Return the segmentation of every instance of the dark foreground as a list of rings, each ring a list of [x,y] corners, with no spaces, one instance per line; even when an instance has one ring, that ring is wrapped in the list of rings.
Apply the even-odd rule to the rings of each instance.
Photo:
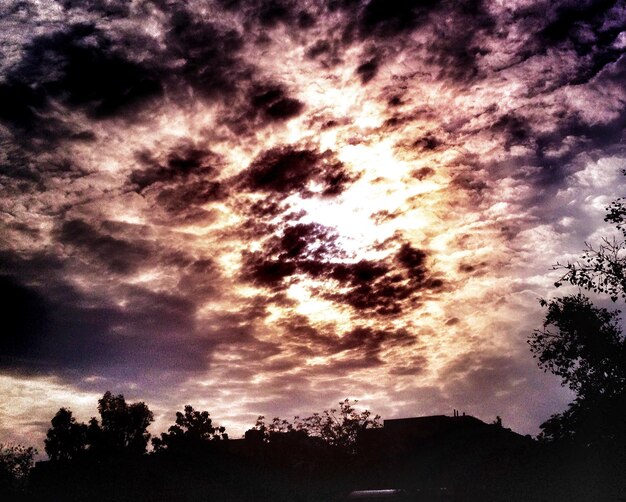
[[[330,501],[353,500],[471,501],[626,501],[625,452],[617,448],[589,448],[542,445],[528,438],[508,444],[504,442],[486,443],[484,436],[471,439],[454,438],[448,444],[422,445],[420,449],[379,447],[353,455],[340,454],[327,448],[293,443],[249,445],[242,441],[227,441],[203,450],[145,455],[135,458],[99,459],[88,458],[67,462],[40,462],[34,469],[26,485],[5,490],[0,499],[8,501],[188,501]],[[382,488],[391,488],[402,491],[371,493],[349,493]]]

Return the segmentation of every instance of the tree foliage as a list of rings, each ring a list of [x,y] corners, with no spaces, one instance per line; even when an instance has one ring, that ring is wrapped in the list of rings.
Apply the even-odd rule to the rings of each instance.
[[[13,486],[21,484],[27,477],[34,464],[34,457],[37,453],[36,449],[32,447],[26,447],[19,444],[14,444],[0,443],[0,487],[5,486]]]
[[[576,440],[584,444],[619,440],[624,441],[626,434],[626,421],[622,410],[626,408],[626,341],[620,327],[619,311],[611,311],[596,306],[582,293],[549,300],[539,300],[547,310],[543,329],[534,331],[529,340],[530,348],[542,369],[553,373],[562,378],[562,384],[568,386],[575,394],[575,399],[564,413],[554,415],[542,425],[542,438],[550,440]],[[604,238],[599,246],[588,245],[581,259],[564,265],[557,263],[554,268],[565,271],[562,277],[554,284],[558,287],[566,282],[595,293],[608,295],[614,303],[619,297],[626,301],[626,241],[613,238]],[[626,238],[626,199],[621,198],[614,201],[607,209],[605,220],[615,224],[617,230]]]
[[[187,450],[196,448],[200,448],[208,443],[228,439],[224,426],[214,426],[208,411],[195,411],[191,405],[185,405],[184,412],[177,412],[175,424],[169,428],[167,433],[162,433],[160,438],[153,438],[152,443],[156,450]]]
[[[88,425],[77,422],[68,408],[61,408],[53,418],[45,442],[45,450],[51,460],[72,460],[86,454],[100,458],[124,455],[139,455],[145,453],[150,436],[146,429],[154,419],[152,413],[144,402],[127,404],[122,394],[115,396],[108,390],[98,402],[98,409],[100,416],[100,422],[93,416]]]
[[[593,292],[608,295],[614,303],[618,298],[626,301],[626,198],[618,198],[609,205],[604,220],[614,224],[618,232],[622,234],[622,239],[614,238],[603,238],[600,244],[596,246],[585,242],[586,247],[580,260],[563,264],[558,263],[552,268],[564,271],[561,278],[554,285],[559,288],[563,283],[567,282]]]
[[[565,270],[564,274],[554,285],[558,287],[567,282],[593,292],[608,295],[614,303],[618,298],[626,300],[626,241],[615,239],[603,238],[600,245],[596,247],[586,242],[586,248],[580,260],[563,264],[558,263],[554,266],[554,270]]]
[[[380,415],[374,415],[368,410],[358,412],[354,407],[357,401],[350,402],[349,398],[339,403],[339,408],[334,408],[303,418],[296,416],[292,422],[276,417],[267,425],[263,416],[258,417],[255,428],[264,432],[266,441],[272,441],[272,437],[277,434],[304,432],[309,436],[319,438],[329,445],[351,454],[355,453],[357,437],[360,431],[370,428],[377,428],[382,426]]]
[[[87,426],[82,423],[78,423],[72,414],[71,410],[62,407],[51,420],[51,427],[48,431],[45,441],[45,450],[51,460],[60,461],[70,460],[76,458],[85,451],[87,444]]]
[[[92,432],[92,440],[96,440],[98,445],[112,453],[144,454],[151,434],[146,431],[148,427],[154,419],[153,414],[149,409],[146,404],[142,402],[127,404],[122,394],[115,396],[108,390],[98,402],[98,410],[101,418],[100,425],[101,437],[96,439],[98,434],[97,422],[93,418],[90,424]]]
[[[576,395],[578,399],[588,399],[619,394],[626,386],[626,346],[619,325],[619,311],[612,311],[594,306],[588,298],[581,294],[576,294],[548,301],[542,300],[541,304],[548,309],[542,330],[535,330],[529,341],[531,350],[538,359],[540,367],[562,378],[563,385],[567,385]]]
[[[541,426],[543,439],[554,440],[576,440],[585,444],[606,440],[613,440],[624,435],[626,424],[621,408],[626,405],[626,341],[619,327],[619,312],[597,307],[584,295],[578,294],[541,302],[547,311],[543,329],[534,331],[529,340],[530,348],[540,367],[560,377],[563,385],[568,386],[575,394],[575,400],[564,413],[554,415]]]

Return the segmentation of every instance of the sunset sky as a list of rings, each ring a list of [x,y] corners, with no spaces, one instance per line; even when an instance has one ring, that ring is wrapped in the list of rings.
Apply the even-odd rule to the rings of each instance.
[[[50,420],[60,406],[69,406],[82,421],[96,414],[97,399],[107,390],[146,402],[155,413],[154,433],[164,430],[186,403],[205,410],[235,438],[254,424],[257,415],[292,417],[322,410],[347,397],[387,419],[465,411],[488,422],[500,414],[506,427],[532,435],[549,415],[563,410],[572,397],[557,379],[538,370],[525,340],[544,318],[537,298],[555,296],[553,263],[578,257],[585,241],[596,242],[609,230],[603,219],[606,205],[624,192],[626,105],[626,1],[242,0],[187,1],[57,0],[3,0],[0,12],[0,280],[3,325],[0,329],[0,439],[41,446]]]

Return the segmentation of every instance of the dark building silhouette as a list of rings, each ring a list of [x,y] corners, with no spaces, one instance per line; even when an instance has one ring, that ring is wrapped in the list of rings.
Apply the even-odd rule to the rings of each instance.
[[[461,447],[474,443],[479,443],[481,449],[495,446],[509,448],[526,447],[534,442],[527,436],[523,436],[496,424],[488,424],[470,415],[460,415],[455,411],[454,416],[439,415],[385,420],[383,428],[375,429],[367,429],[361,432],[358,439],[359,454],[367,456],[394,456],[406,454],[417,454],[425,448],[435,449]]]
[[[385,420],[383,428],[363,430],[358,439],[358,455],[362,470],[363,485],[358,488],[372,488],[389,487],[406,489],[413,493],[429,493],[427,499],[437,500],[443,494],[465,493],[469,500],[478,500],[490,486],[498,485],[519,471],[522,465],[537,445],[529,436],[523,436],[497,424],[488,424],[472,416],[458,413],[456,409],[452,416],[441,415]]]

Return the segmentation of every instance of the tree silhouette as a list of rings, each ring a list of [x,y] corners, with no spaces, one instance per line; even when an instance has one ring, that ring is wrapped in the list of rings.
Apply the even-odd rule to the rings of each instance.
[[[145,453],[148,442],[150,438],[147,428],[154,419],[152,413],[144,402],[127,404],[123,395],[115,396],[108,390],[98,402],[98,409],[100,416],[100,422],[93,416],[88,425],[77,422],[68,408],[61,408],[53,418],[45,442],[45,450],[51,460],[72,460],[86,454],[100,458],[123,455],[139,455]]]
[[[210,414],[206,411],[195,411],[191,405],[185,405],[184,412],[177,412],[175,424],[169,428],[167,433],[162,433],[160,438],[153,438],[152,441],[155,450],[186,451],[201,448],[214,441],[227,440],[228,436],[225,432],[225,427],[221,426],[214,426]]]
[[[355,453],[357,437],[360,431],[370,428],[377,428],[382,426],[380,415],[373,416],[370,411],[357,412],[354,407],[356,400],[351,403],[348,398],[339,403],[339,408],[334,408],[303,418],[295,416],[293,424],[276,416],[271,423],[266,424],[263,416],[259,417],[255,426],[257,430],[263,431],[266,441],[272,441],[272,436],[278,433],[303,432],[310,436],[319,438],[329,445],[351,454]]]
[[[21,484],[25,481],[34,464],[34,456],[38,451],[31,447],[27,447],[17,444],[6,444],[0,443],[0,489],[11,488]]]
[[[83,453],[87,446],[87,425],[77,422],[68,408],[61,408],[51,420],[51,428],[48,430],[45,441],[45,450],[51,460],[56,461],[63,461],[75,459]]]
[[[306,430],[310,435],[320,437],[330,445],[344,450],[349,453],[355,453],[356,442],[359,432],[368,428],[376,428],[382,426],[379,415],[372,416],[369,410],[358,413],[353,406],[357,401],[351,402],[347,399],[339,403],[339,409],[334,408],[317,413],[298,422],[296,427],[300,430]]]
[[[89,438],[95,452],[102,455],[115,455],[119,454],[138,455],[145,453],[148,442],[150,438],[147,428],[154,419],[153,414],[149,409],[146,404],[142,402],[127,404],[122,394],[115,396],[108,390],[98,402],[98,410],[101,418],[100,425],[95,418],[91,419],[89,427]]]
[[[570,387],[577,397],[564,413],[554,415],[542,425],[542,439],[575,439],[587,444],[607,440],[624,439],[626,424],[621,410],[626,409],[626,341],[619,324],[619,312],[597,307],[585,296],[580,293],[548,301],[540,299],[541,305],[547,308],[543,329],[534,331],[529,340],[530,347],[541,368],[562,378],[562,384]],[[626,301],[626,241],[613,238],[603,238],[599,247],[588,244],[580,260],[563,264],[558,263],[552,268],[565,271],[554,286],[559,287],[565,282],[596,293],[608,295],[614,303],[619,297]],[[626,199],[619,197],[608,206],[605,221],[613,223],[626,240]]]
[[[541,300],[542,305],[548,308],[543,329],[534,331],[529,340],[530,348],[542,369],[561,377],[563,385],[567,385],[577,396],[566,412],[551,417],[542,427],[544,439],[577,439],[587,443],[615,437],[623,427],[623,414],[619,412],[621,406],[626,405],[626,341],[619,327],[619,312],[597,307],[581,293],[549,301]]]
[[[618,231],[622,234],[623,239],[611,238],[602,238],[601,243],[595,246],[585,242],[586,247],[580,260],[564,264],[558,263],[552,269],[564,271],[563,275],[554,285],[558,287],[567,282],[593,292],[608,295],[614,303],[618,298],[626,301],[626,198],[617,198],[607,208],[607,213],[603,221],[613,223]],[[626,169],[622,172],[626,175]]]

